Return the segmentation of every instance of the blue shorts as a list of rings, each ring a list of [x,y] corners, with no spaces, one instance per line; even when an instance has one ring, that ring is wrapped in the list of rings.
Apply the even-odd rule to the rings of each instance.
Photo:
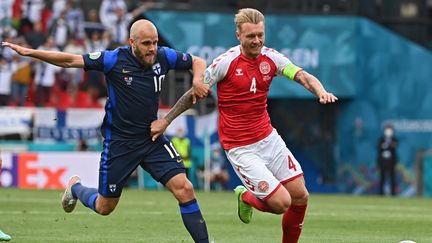
[[[122,190],[130,175],[139,165],[153,177],[157,181],[164,185],[174,176],[181,173],[185,173],[185,169],[182,158],[178,154],[171,142],[165,136],[161,136],[154,142],[149,139],[137,140],[126,140],[121,141],[117,140],[104,140],[103,149],[101,156],[99,172],[99,193],[105,197],[120,197]]]

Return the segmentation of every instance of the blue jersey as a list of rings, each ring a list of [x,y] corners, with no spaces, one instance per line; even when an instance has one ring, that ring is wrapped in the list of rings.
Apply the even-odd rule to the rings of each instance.
[[[151,122],[157,119],[157,113],[159,106],[159,98],[161,89],[165,76],[170,69],[181,70],[187,70],[192,68],[192,57],[188,54],[182,53],[167,47],[158,47],[156,62],[152,67],[141,65],[133,54],[129,46],[124,46],[111,51],[96,52],[83,55],[85,67],[85,70],[96,70],[104,72],[106,78],[108,93],[108,98],[105,107],[106,112],[102,127],[102,134],[107,140],[116,139],[150,139],[150,126]]]

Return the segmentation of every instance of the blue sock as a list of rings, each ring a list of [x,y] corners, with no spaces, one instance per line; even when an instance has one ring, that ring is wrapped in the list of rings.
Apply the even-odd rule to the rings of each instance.
[[[182,218],[184,224],[189,233],[193,239],[195,243],[209,243],[206,224],[203,218],[198,205],[196,198],[188,202],[179,204]]]
[[[84,206],[88,207],[94,211],[96,212],[95,208],[95,204],[98,193],[97,189],[93,188],[89,188],[84,186],[80,183],[77,183],[71,187],[72,195],[80,200]]]

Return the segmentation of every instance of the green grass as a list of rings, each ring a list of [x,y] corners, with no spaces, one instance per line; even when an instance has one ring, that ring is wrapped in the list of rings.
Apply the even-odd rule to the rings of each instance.
[[[12,242],[152,242],[193,242],[183,226],[176,201],[168,191],[151,191],[125,190],[117,209],[110,216],[99,216],[80,204],[72,214],[64,213],[60,205],[61,191],[0,189],[0,194],[0,229],[12,236]],[[424,199],[408,199],[330,195],[311,195],[310,202],[300,243],[372,242],[393,243],[408,239],[421,243],[432,242],[432,200]],[[197,196],[209,230],[210,238],[218,243],[255,242],[281,242],[280,216],[255,211],[252,222],[248,225],[241,223],[236,214],[236,202],[232,192],[205,193],[197,192]]]

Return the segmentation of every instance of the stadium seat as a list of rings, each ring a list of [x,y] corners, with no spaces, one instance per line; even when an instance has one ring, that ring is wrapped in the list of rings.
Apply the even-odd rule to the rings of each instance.
[[[93,102],[91,96],[85,91],[78,91],[76,95],[76,101],[74,105],[74,107],[81,108],[89,108],[93,107]]]
[[[72,106],[73,102],[73,97],[68,92],[64,91],[63,91],[59,93],[57,107],[59,109],[64,110]]]

